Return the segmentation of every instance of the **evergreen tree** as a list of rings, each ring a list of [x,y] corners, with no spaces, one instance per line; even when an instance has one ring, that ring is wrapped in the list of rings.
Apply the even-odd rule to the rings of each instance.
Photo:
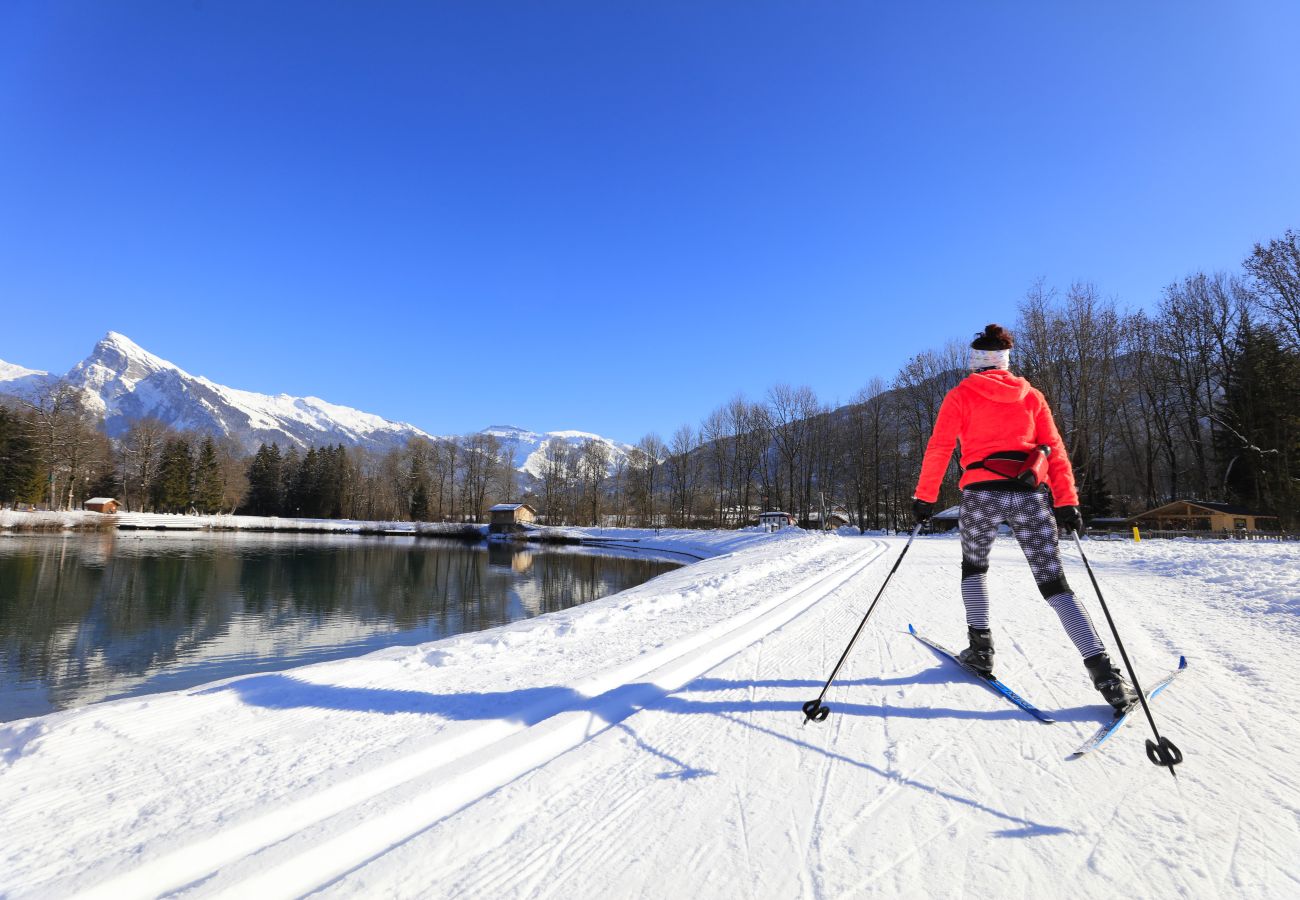
[[[1101,472],[1094,468],[1090,477],[1077,479],[1078,483],[1082,484],[1083,488],[1080,492],[1080,508],[1085,521],[1098,517],[1110,516],[1113,512],[1112,497],[1107,487],[1105,477]]]
[[[410,477],[412,488],[409,504],[409,514],[412,521],[429,521],[429,506],[428,477],[424,467],[423,461],[420,455],[414,455],[411,462]]]
[[[302,459],[295,446],[290,446],[283,454],[280,467],[279,515],[295,517],[302,515],[302,487],[301,483]]]
[[[1272,329],[1255,325],[1246,319],[1239,330],[1236,358],[1232,361],[1232,374],[1221,402],[1221,418],[1229,427],[1220,433],[1225,486],[1235,500],[1255,510],[1279,515],[1284,526],[1295,526],[1300,498],[1300,369],[1300,354],[1287,350]]]
[[[328,446],[318,451],[314,490],[317,506],[317,515],[324,518],[342,518],[347,481],[346,448],[340,443],[336,446]]]
[[[195,468],[195,500],[200,512],[210,514],[220,510],[224,488],[214,442],[210,434],[204,440],[200,448]]]
[[[314,447],[309,449],[302,461],[295,482],[295,495],[297,502],[295,515],[319,519],[321,502],[319,477],[320,455]]]
[[[151,492],[155,509],[165,512],[184,512],[191,506],[193,497],[193,467],[188,440],[182,437],[173,437],[166,441],[163,448],[159,468]]]
[[[249,468],[248,474],[249,486],[245,504],[250,514],[261,516],[274,516],[280,514],[281,506],[282,458],[277,444],[273,443],[269,448],[265,444],[261,444]]]

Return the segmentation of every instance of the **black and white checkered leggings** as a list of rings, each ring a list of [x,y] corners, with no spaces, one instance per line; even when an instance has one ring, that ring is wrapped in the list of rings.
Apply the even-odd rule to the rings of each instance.
[[[1073,643],[1085,658],[1104,651],[1104,647],[1086,611],[1073,594],[1065,578],[1059,554],[1058,531],[1047,494],[971,488],[963,491],[959,519],[963,560],[961,588],[968,626],[979,629],[990,629],[988,594],[986,580],[989,553],[999,525],[1005,522],[1010,526],[1026,557],[1041,593],[1056,612]]]

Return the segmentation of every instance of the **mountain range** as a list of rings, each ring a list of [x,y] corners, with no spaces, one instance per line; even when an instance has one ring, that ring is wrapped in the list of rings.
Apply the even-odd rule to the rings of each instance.
[[[56,383],[65,382],[78,392],[86,408],[103,419],[105,431],[114,438],[123,435],[134,422],[150,416],[175,429],[231,437],[251,453],[263,442],[303,447],[338,444],[382,450],[400,446],[413,437],[436,437],[411,424],[395,421],[317,398],[264,394],[232,388],[192,374],[137,345],[124,335],[110,331],[87,356],[61,377],[0,360],[0,394],[32,399]],[[534,432],[514,426],[492,426],[484,430],[510,448],[518,471],[537,478],[541,472],[542,446],[553,437],[575,445],[591,438],[608,446],[613,464],[626,455],[631,446],[583,431]]]

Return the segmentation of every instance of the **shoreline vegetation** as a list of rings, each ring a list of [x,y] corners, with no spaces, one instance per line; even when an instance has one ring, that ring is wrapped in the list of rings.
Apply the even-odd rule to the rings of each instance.
[[[478,542],[486,538],[486,526],[474,524],[324,519],[230,515],[190,515],[155,513],[107,514],[83,511],[20,511],[2,510],[0,514],[0,532],[11,533],[104,532],[111,531],[208,532],[319,533],[375,536],[380,535],[446,538]]]
[[[128,513],[106,514],[88,511],[24,511],[0,510],[0,534],[105,533],[115,531],[171,533],[175,532],[317,534],[432,538],[477,543],[495,539],[511,543],[599,547],[636,552],[668,552],[696,560],[705,559],[705,555],[681,549],[668,549],[641,544],[642,537],[591,535],[582,530],[564,527],[542,528],[508,534],[489,536],[487,524],[374,521],[252,516],[222,514],[192,515],[157,513]]]
[[[156,513],[128,513],[106,514],[88,511],[26,511],[0,510],[0,536],[21,534],[104,533],[115,531],[169,533],[227,533],[231,532],[409,537],[454,540],[471,544],[495,540],[516,544],[581,546],[636,553],[667,553],[699,562],[714,553],[693,544],[679,546],[680,541],[659,539],[653,529],[615,529],[619,534],[592,534],[583,529],[568,527],[543,527],[507,534],[489,535],[487,524],[349,520],[227,515],[191,515]],[[745,542],[745,528],[718,533]]]

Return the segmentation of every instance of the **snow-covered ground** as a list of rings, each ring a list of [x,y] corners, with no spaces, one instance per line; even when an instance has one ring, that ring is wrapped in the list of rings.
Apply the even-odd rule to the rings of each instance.
[[[830,719],[803,727],[799,706],[814,696],[900,551],[904,539],[744,532],[730,536],[660,534],[656,543],[712,557],[592,604],[477,634],[279,673],[248,676],[182,692],[108,703],[0,726],[0,896],[299,896],[616,897],[932,897],[1294,897],[1300,890],[1300,777],[1295,764],[1300,545],[1187,542],[1090,543],[1087,548],[1140,675],[1152,682],[1186,652],[1189,670],[1152,708],[1186,758],[1177,783],[1144,757],[1144,723],[1135,720],[1101,751],[1074,762],[1064,759],[1106,714],[1057,620],[1039,597],[1014,542],[998,540],[991,575],[1000,675],[1059,720],[1048,726],[1029,718],[906,634],[907,623],[955,645],[964,631],[957,589],[958,543],[947,537],[916,540],[829,697]],[[1102,623],[1076,552],[1068,549],[1067,572]]]

